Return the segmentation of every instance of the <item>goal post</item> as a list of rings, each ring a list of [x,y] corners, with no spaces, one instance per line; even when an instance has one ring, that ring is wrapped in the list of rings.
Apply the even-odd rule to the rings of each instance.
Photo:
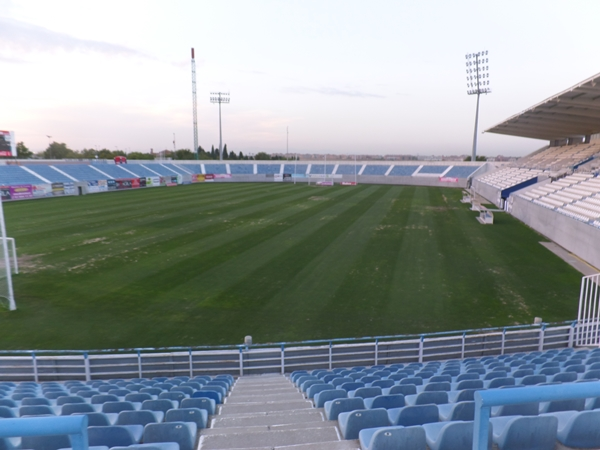
[[[12,279],[12,267],[9,248],[11,245],[11,239],[7,237],[5,223],[3,208],[3,202],[0,198],[0,245],[2,248],[0,254],[0,299],[6,299],[8,308],[11,311],[16,310],[16,305],[14,297]],[[16,257],[14,245],[14,239],[12,239],[12,245],[15,268],[16,270]]]
[[[576,346],[600,346],[600,274],[595,275],[587,276],[582,277],[576,334]]]

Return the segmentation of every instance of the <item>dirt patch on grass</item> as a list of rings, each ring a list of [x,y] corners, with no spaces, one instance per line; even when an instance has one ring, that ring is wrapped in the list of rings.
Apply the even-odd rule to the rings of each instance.
[[[322,201],[329,200],[329,198],[321,196],[312,196],[308,198],[308,200],[317,201]]]
[[[80,245],[86,245],[104,241],[108,238],[106,237],[99,237],[97,238],[90,239],[83,241],[84,242]]]
[[[49,265],[44,265],[41,259],[42,256],[45,256],[42,253],[37,255],[26,255],[18,256],[17,258],[19,270],[19,273],[33,273],[38,272],[42,270],[53,268],[53,266]]]

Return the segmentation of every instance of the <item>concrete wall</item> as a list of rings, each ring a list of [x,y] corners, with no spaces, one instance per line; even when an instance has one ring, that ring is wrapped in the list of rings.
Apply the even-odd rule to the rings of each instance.
[[[499,200],[500,198],[500,193],[499,189],[495,188],[476,179],[472,182],[472,187],[476,193],[489,201],[496,206],[501,207]]]
[[[511,214],[535,230],[590,264],[596,268],[600,268],[600,229],[574,219],[514,195],[512,202]]]

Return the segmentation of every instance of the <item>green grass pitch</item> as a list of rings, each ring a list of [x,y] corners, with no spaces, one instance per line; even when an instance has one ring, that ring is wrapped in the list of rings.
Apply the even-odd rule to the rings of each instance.
[[[16,238],[22,273],[13,277],[18,311],[0,310],[0,349],[81,349],[238,344],[249,334],[258,343],[313,339],[414,333],[530,323],[536,315],[549,322],[575,319],[581,275],[538,243],[544,238],[505,213],[496,213],[494,226],[482,226],[475,220],[476,214],[460,203],[461,190],[407,186],[364,185],[353,187],[319,187],[272,183],[258,184],[208,183],[170,188],[148,189],[4,204],[8,235]]]

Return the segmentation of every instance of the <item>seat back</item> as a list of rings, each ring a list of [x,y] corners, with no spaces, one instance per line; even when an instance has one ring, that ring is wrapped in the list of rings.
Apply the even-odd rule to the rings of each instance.
[[[167,422],[165,423],[149,424],[144,428],[143,441],[145,443],[174,442],[178,443],[181,450],[194,450],[194,446],[196,439],[196,435],[197,431],[195,423],[187,422]]]

